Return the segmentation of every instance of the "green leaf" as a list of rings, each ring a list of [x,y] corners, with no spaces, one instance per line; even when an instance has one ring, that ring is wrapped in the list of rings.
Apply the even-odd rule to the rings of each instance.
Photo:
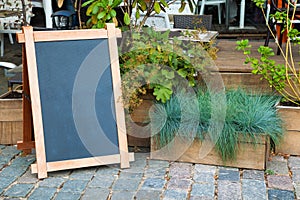
[[[92,10],[92,14],[94,14],[94,15],[98,13],[99,9],[99,7],[95,5]]]
[[[161,8],[158,2],[155,2],[154,5],[154,10],[158,15],[160,13],[161,9]]]
[[[162,75],[163,75],[168,79],[173,79],[175,76],[173,71],[163,70],[162,71]]]
[[[168,99],[169,100],[171,97],[172,93],[173,93],[171,89],[163,87],[155,87],[154,90],[153,95],[155,95],[157,100],[159,101],[163,101],[161,102],[166,103]]]
[[[165,0],[160,0],[160,1],[163,6],[168,8],[169,6]]]
[[[113,8],[110,12],[110,16],[112,17],[116,17],[116,13],[117,14],[115,10]]]
[[[90,0],[85,2],[80,6],[84,7],[91,3],[95,1],[96,0]]]
[[[184,78],[185,77],[187,76],[188,72],[187,73],[186,69],[182,69],[184,68],[180,69],[176,72],[180,75],[180,76]]]
[[[129,14],[126,12],[124,15],[124,23],[127,25],[129,25],[131,20],[130,19]]]
[[[101,19],[107,14],[106,11],[104,11],[100,12],[97,16],[97,19]]]

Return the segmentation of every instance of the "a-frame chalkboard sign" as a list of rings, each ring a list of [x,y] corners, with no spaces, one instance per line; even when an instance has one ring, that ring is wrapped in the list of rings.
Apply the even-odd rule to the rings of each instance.
[[[37,163],[31,166],[32,172],[37,173],[39,178],[46,178],[48,172],[67,169],[120,163],[120,168],[129,168],[129,162],[134,160],[134,154],[128,152],[124,111],[121,99],[121,83],[118,59],[117,38],[121,36],[120,30],[115,28],[114,24],[107,24],[106,29],[90,30],[33,31],[32,27],[23,27],[23,32],[17,35],[18,42],[23,44],[23,51],[26,55],[23,59],[24,87],[29,89],[31,105],[29,110],[32,114],[35,144]],[[22,148],[26,149],[26,141],[25,141]],[[24,119],[28,124],[28,119]]]

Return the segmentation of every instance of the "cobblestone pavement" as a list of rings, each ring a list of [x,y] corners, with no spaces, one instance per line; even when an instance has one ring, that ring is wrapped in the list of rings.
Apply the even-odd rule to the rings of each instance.
[[[23,156],[21,151],[16,150],[16,146],[8,146],[0,145],[0,199],[27,199],[34,200],[55,199],[59,200],[96,199],[125,200],[135,199],[148,200],[154,200],[158,199],[169,200],[173,199],[180,200],[186,199],[197,200],[203,199],[207,200],[211,199],[230,200],[234,199],[257,200],[269,199],[270,200],[280,199],[285,200],[300,199],[300,157],[296,157],[292,156],[287,158],[280,156],[274,156],[268,163],[266,172],[257,170],[250,170],[234,168],[219,167],[208,165],[172,162],[153,160],[148,159],[149,153],[135,153],[135,161],[131,163],[131,167],[127,169],[119,169],[119,165],[104,166],[54,172],[48,173],[49,177],[43,180],[38,180],[36,174],[30,174],[30,164],[35,162],[35,156],[31,155]]]

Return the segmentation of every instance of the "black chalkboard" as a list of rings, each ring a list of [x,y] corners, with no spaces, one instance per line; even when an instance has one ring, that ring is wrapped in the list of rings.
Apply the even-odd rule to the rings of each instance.
[[[120,163],[122,168],[129,168],[129,162],[134,160],[133,153],[128,153],[124,112],[123,105],[119,100],[121,96],[120,77],[116,37],[120,34],[120,30],[116,29],[113,24],[107,24],[107,29],[97,30],[52,31],[44,32],[34,32],[31,26],[23,28],[23,33],[18,35],[18,42],[24,43],[25,55],[23,66],[24,70],[28,73],[28,77],[23,77],[24,83],[29,84],[35,141],[37,164],[32,164],[32,173],[38,173],[39,178],[47,178],[47,172],[59,170],[116,163]]]
[[[113,105],[113,90],[112,86],[110,62],[108,47],[108,39],[99,39],[95,40],[64,41],[52,42],[41,42],[35,44],[40,93],[44,130],[46,157],[46,162],[82,158],[115,154],[119,153],[115,118],[112,113],[116,111]],[[104,131],[99,130],[99,124]]]

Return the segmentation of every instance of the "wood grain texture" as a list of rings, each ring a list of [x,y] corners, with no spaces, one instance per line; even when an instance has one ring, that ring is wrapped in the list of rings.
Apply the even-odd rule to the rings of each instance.
[[[23,122],[21,121],[5,121],[7,122],[0,121],[0,144],[8,144],[6,145],[13,144],[17,144],[17,141],[22,140],[23,127],[22,126]]]
[[[173,144],[161,151],[157,150],[154,139],[152,137],[151,142],[151,150],[150,157],[151,159],[168,160],[175,161],[173,160],[184,162],[206,164],[224,166],[232,167],[253,169],[264,170],[266,165],[267,157],[269,153],[269,146],[267,138],[260,141],[264,141],[263,144],[255,144],[247,142],[240,142],[238,145],[238,150],[236,160],[223,162],[220,156],[214,147],[205,157],[199,157],[199,151],[201,148],[203,143],[199,140],[195,140],[189,145],[186,144],[186,141],[175,139]],[[212,145],[210,142],[206,141]]]
[[[118,136],[119,143],[119,147],[121,159],[121,168],[126,168],[130,167],[129,161],[128,148],[127,137],[126,132],[125,117],[124,108],[122,98],[121,82],[121,78],[119,66],[119,59],[118,52],[117,37],[115,29],[115,24],[111,23],[107,23],[106,26],[108,34],[108,41],[110,58],[111,62],[111,66],[113,86],[114,99],[115,99],[114,103],[115,107]]]
[[[119,154],[115,154],[117,155],[113,155],[105,156],[88,158],[78,159],[68,160],[64,161],[50,162],[47,163],[47,168],[48,172],[61,170],[88,167],[103,165],[113,164],[122,162]],[[37,164],[32,164],[31,167],[31,172],[34,173],[38,173],[38,171]],[[134,153],[128,153],[128,157],[129,161],[134,161]]]
[[[92,39],[107,38],[107,31],[104,29],[82,29],[80,30],[75,30],[77,31],[72,30],[68,30],[50,31],[38,31],[34,32],[34,42],[55,41],[75,40]],[[25,42],[25,37],[23,33],[19,33],[21,34],[17,34],[17,40],[20,44]],[[121,36],[121,32],[118,28],[114,30],[114,34],[118,36],[118,37]]]
[[[36,147],[31,145],[31,144],[34,139],[33,136],[33,122],[31,106],[30,93],[28,75],[28,71],[27,60],[25,50],[25,44],[22,44],[22,61],[23,69],[22,73],[23,87],[23,137],[22,142],[18,142],[17,144],[17,148],[27,154],[31,153],[33,148],[35,148]]]
[[[46,159],[44,139],[44,133],[41,108],[40,94],[39,90],[38,75],[37,69],[35,49],[33,31],[33,27],[24,26],[23,31],[25,38],[25,46],[26,52],[25,50],[27,60],[28,70],[28,77],[30,88],[31,107],[33,115],[34,133],[35,139],[36,155],[37,159],[38,177],[43,178],[47,177],[47,172]]]
[[[294,155],[300,155],[300,108],[298,107],[278,106],[277,105],[278,112],[284,121],[285,126],[286,130],[283,138],[278,146],[276,146],[276,153],[280,153]]]

